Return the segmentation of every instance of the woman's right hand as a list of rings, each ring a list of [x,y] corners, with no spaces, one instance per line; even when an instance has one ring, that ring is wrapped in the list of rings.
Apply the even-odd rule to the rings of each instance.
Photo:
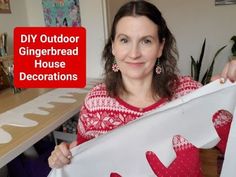
[[[50,156],[48,159],[48,163],[51,168],[61,168],[67,164],[69,164],[71,160],[72,156],[70,149],[76,146],[78,142],[74,141],[70,144],[65,144],[67,143],[63,142],[59,145],[55,146],[55,147]]]

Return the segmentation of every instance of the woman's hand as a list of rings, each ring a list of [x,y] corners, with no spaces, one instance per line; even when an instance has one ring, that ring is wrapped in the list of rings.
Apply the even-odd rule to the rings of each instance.
[[[48,159],[48,163],[51,168],[61,168],[67,164],[69,164],[71,160],[72,156],[70,149],[76,146],[78,142],[74,141],[70,144],[67,144],[64,142],[59,145],[55,146],[54,150],[52,151],[51,155]]]
[[[225,79],[228,79],[232,82],[235,82],[236,80],[236,60],[230,60],[224,67],[223,72],[222,70],[221,74],[213,76],[211,80],[213,81],[214,80],[221,78],[223,78],[224,80],[223,82],[227,80]]]

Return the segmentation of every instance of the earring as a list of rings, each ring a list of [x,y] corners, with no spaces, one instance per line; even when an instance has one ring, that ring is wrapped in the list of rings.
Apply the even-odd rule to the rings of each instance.
[[[112,65],[112,68],[113,72],[118,72],[119,71],[119,67],[116,62],[115,58]]]
[[[160,64],[160,60],[158,58],[157,60],[157,64],[155,70],[157,75],[161,74],[162,72],[162,68]]]

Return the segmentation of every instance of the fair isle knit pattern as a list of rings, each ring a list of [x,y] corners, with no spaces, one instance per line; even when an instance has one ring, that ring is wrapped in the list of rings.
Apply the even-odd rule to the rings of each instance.
[[[90,138],[96,137],[113,129],[120,126],[125,124],[143,115],[143,112],[140,112],[129,109],[123,105],[122,105],[114,98],[109,97],[107,94],[106,89],[104,84],[101,84],[92,89],[92,90],[87,96],[85,100],[84,106],[82,108],[80,114],[81,115],[79,121],[78,128],[79,134],[80,134],[85,137],[83,138],[92,139]]]
[[[145,113],[161,106],[167,103],[167,99],[162,99],[152,105],[142,109],[140,109],[126,103],[119,98],[113,98],[108,95],[104,84],[99,84],[91,90],[89,94],[86,97],[84,104],[81,109],[80,116],[78,123],[78,135],[77,140],[79,145],[82,143],[112,130],[140,117]],[[202,176],[200,168],[199,152],[196,147],[195,147],[184,138],[177,134],[172,141],[174,150],[176,151],[177,157],[169,167],[168,169],[164,167],[154,153],[149,152],[145,155],[154,173],[160,177],[163,176],[175,176],[178,171],[178,176],[185,177],[185,176],[198,177]],[[221,139],[218,147],[224,152],[226,146],[227,138],[232,116],[229,112],[220,109],[213,117],[213,121],[216,129]],[[175,99],[199,88],[202,85],[188,77],[185,76],[179,78],[179,84],[174,94],[173,99]]]
[[[213,118],[214,126],[217,128],[228,125],[231,123],[232,119],[232,114],[230,112],[223,110],[219,110],[214,116]]]

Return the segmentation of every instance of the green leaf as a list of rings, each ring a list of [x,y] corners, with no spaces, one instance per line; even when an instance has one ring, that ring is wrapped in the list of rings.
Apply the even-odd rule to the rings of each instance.
[[[234,57],[235,55],[236,57],[236,36],[232,36],[231,39],[234,43],[231,49],[231,51]]]
[[[211,79],[213,72],[215,60],[213,60],[210,67],[209,68],[208,70],[207,68],[206,76],[204,80],[204,83],[201,84],[205,84],[204,85],[209,83]]]
[[[196,75],[197,77],[197,71],[198,73],[197,68],[197,64],[193,57],[191,55],[191,77],[195,80],[197,81],[196,78],[197,80]]]
[[[198,61],[196,61],[191,55],[191,76],[194,80],[199,81],[200,81],[200,76],[201,68],[205,51],[206,39],[205,37],[203,44],[202,45],[200,56]],[[210,66],[206,71],[202,78],[201,83],[204,85],[210,82],[213,72],[215,60],[216,58],[219,54],[227,45],[226,45],[218,49],[213,58]],[[235,38],[232,38],[236,40],[236,35]]]
[[[232,36],[230,40],[233,40],[235,44],[236,42],[236,36]]]
[[[215,54],[213,58],[214,61],[215,59],[218,55],[227,45],[226,45],[222,47],[215,53]]]
[[[236,57],[236,43],[232,46],[231,51],[234,57],[235,55]]]
[[[203,59],[205,50],[206,38],[205,38],[203,43],[200,55],[197,66],[198,69],[196,70],[198,70],[196,78],[198,82],[199,81],[200,73]]]
[[[204,76],[201,82],[203,85],[208,84],[210,82],[213,72],[215,60],[218,55],[227,45],[224,46],[217,50],[217,51],[214,56],[211,64],[210,67],[209,67],[204,75]]]
[[[206,79],[208,74],[208,68],[204,75],[201,82],[203,86],[204,85],[206,84]]]

